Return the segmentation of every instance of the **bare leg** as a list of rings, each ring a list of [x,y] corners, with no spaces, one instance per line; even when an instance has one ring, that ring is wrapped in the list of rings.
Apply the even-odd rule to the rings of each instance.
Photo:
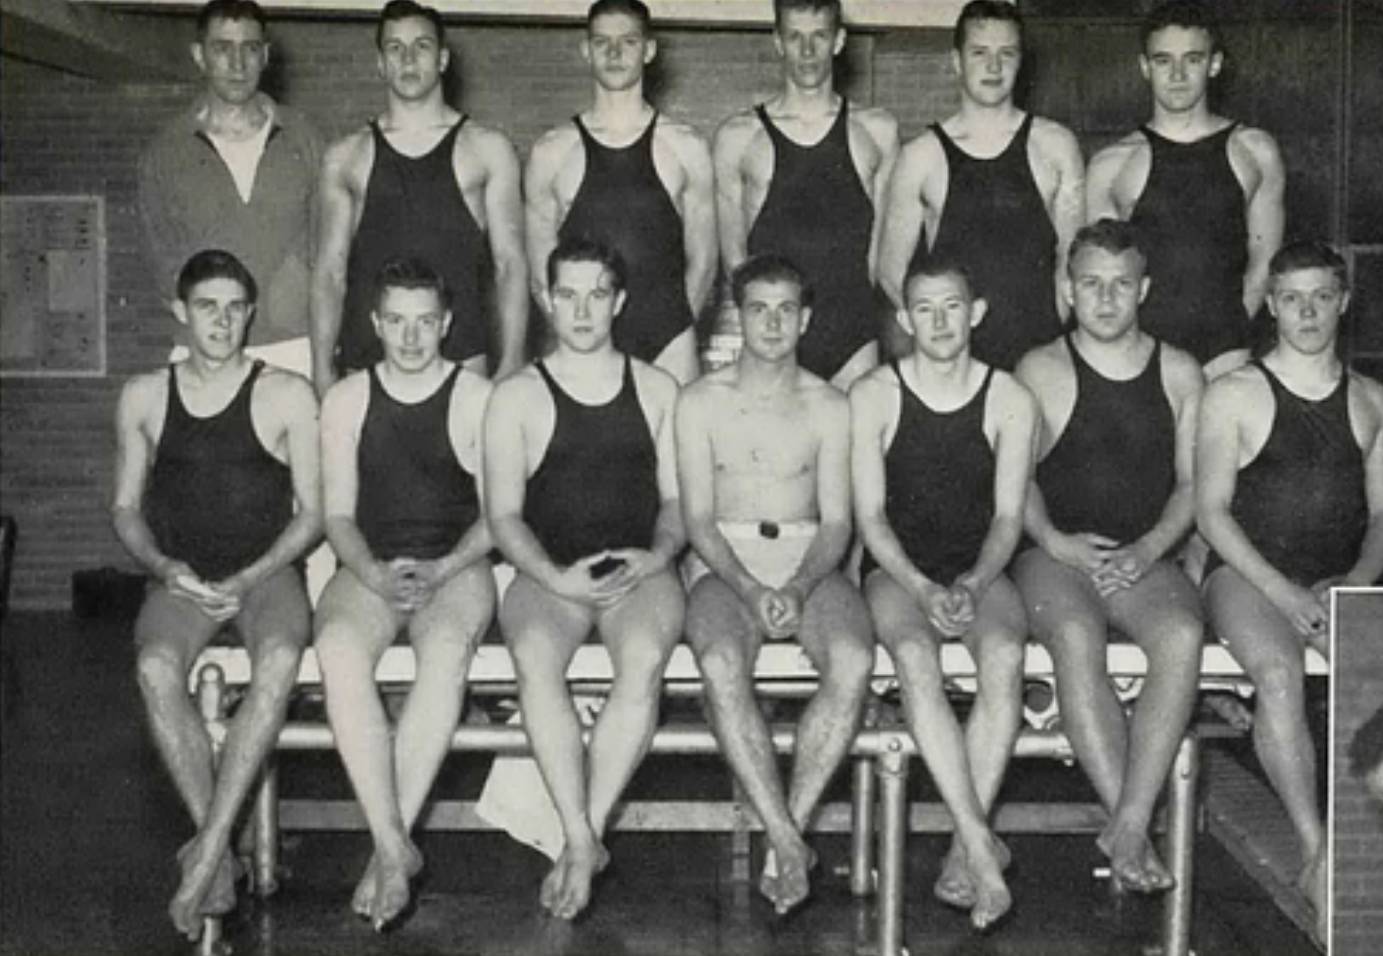
[[[540,904],[555,915],[565,916],[565,885],[573,867],[580,873],[594,873],[609,859],[591,824],[588,805],[584,747],[581,724],[564,677],[571,658],[594,624],[594,611],[549,592],[521,573],[507,592],[500,613],[501,625],[518,674],[520,704],[532,750],[561,822],[565,839],[564,850],[540,890]]]
[[[374,856],[366,876],[373,874],[373,892],[357,893],[352,907],[379,931],[408,907],[408,880],[420,870],[423,858],[409,837],[399,805],[391,728],[374,680],[375,667],[404,620],[378,594],[368,589],[348,568],[341,568],[328,584],[317,609],[316,651],[323,675],[328,716],[340,754],[370,830],[374,845]]]
[[[868,579],[866,591],[879,638],[891,653],[899,679],[906,718],[919,750],[953,818],[957,836],[935,892],[945,903],[971,910],[976,928],[985,928],[1008,911],[1012,900],[1003,878],[998,844],[987,822],[987,810],[977,794],[971,757],[964,735],[945,694],[939,651],[942,641],[916,602],[886,572],[877,571]],[[995,631],[995,601],[988,601],[987,613],[980,616],[971,630]],[[1021,641],[1011,629],[1008,643],[1017,646],[1017,662],[1021,669]]]
[[[1216,630],[1254,684],[1257,697],[1253,734],[1256,753],[1290,818],[1301,848],[1303,865],[1302,890],[1324,912],[1324,837],[1322,819],[1316,793],[1317,754],[1307,726],[1305,701],[1304,641],[1265,597],[1230,567],[1215,570],[1208,582],[1207,600]]]
[[[234,908],[235,866],[228,849],[233,829],[245,798],[284,721],[303,648],[310,632],[310,610],[301,579],[295,570],[285,569],[245,595],[243,610],[237,621],[251,656],[253,677],[247,696],[231,722],[220,759],[214,792],[199,834],[180,854],[183,876],[170,908],[176,923],[199,932],[202,915],[224,913]]]
[[[765,875],[760,888],[780,912],[786,912],[806,898],[805,882],[813,858],[789,809],[767,725],[755,699],[752,674],[761,639],[749,611],[730,588],[713,575],[707,575],[693,587],[687,603],[687,638],[696,654],[705,683],[707,709],[711,726],[726,760],[764,826],[767,839],[782,870],[795,874],[785,891],[779,875]]]

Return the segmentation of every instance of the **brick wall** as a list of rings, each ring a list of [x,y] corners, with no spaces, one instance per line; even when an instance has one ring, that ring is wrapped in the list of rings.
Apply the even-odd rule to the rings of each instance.
[[[18,517],[20,532],[13,598],[16,607],[66,607],[70,574],[79,568],[127,563],[105,519],[112,466],[111,413],[120,382],[131,373],[162,363],[172,325],[150,293],[135,218],[135,164],[140,148],[195,92],[190,84],[120,85],[83,80],[6,56],[0,72],[0,190],[9,195],[95,193],[107,198],[109,377],[103,380],[2,380],[0,388],[0,508]],[[452,97],[481,120],[508,133],[523,153],[543,130],[582,108],[588,92],[576,46],[576,27],[470,26],[452,31]],[[1090,149],[1143,120],[1147,98],[1132,64],[1134,24],[1127,20],[1034,22],[1030,38],[1030,104],[1072,126]],[[308,112],[331,138],[346,132],[382,107],[369,24],[359,19],[293,20],[274,24],[275,60],[266,84],[280,98]],[[684,29],[664,32],[654,84],[659,105],[710,133],[724,116],[772,93],[778,77],[771,44],[763,31]],[[850,96],[897,112],[907,138],[955,108],[948,32],[916,30],[854,38],[846,58]],[[1240,85],[1225,106],[1278,132],[1294,174],[1290,190],[1294,220],[1320,232],[1332,187],[1330,156],[1332,107],[1283,120]],[[1316,72],[1332,35],[1329,22],[1301,21],[1286,27],[1298,41],[1274,46],[1268,63],[1250,41],[1246,76],[1290,75],[1296,58]],[[1322,101],[1328,103],[1333,89],[1315,72]],[[1260,22],[1238,27],[1252,37],[1266,29]]]

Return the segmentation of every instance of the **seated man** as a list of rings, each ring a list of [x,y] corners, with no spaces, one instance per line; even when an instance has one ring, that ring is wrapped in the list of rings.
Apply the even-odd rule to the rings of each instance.
[[[166,369],[134,377],[121,392],[117,414],[117,468],[112,512],[115,532],[132,555],[153,577],[135,627],[139,681],[156,743],[199,832],[178,854],[183,876],[169,909],[174,926],[191,940],[199,937],[204,916],[226,913],[235,907],[235,866],[227,847],[245,795],[278,734],[310,627],[310,608],[298,562],[321,535],[316,400],[306,379],[246,357],[243,348],[258,296],[255,280],[235,256],[215,250],[194,254],[181,269],[172,312],[187,332],[188,357]],[[188,673],[199,653],[225,624],[234,624],[252,657],[253,675],[249,693],[229,727],[217,767],[206,728],[188,698]]]
[[[954,819],[956,837],[934,892],[944,903],[971,910],[972,923],[981,930],[1002,917],[1011,902],[1001,871],[1009,856],[986,823],[1017,737],[1021,716],[1026,617],[1017,591],[1003,572],[1020,538],[1037,418],[1032,395],[1010,375],[971,358],[971,331],[984,319],[988,303],[974,295],[967,271],[955,260],[935,255],[912,266],[902,285],[905,306],[897,320],[913,341],[913,354],[859,380],[851,390],[853,497],[866,552],[861,576],[876,631],[894,661],[913,738]],[[940,645],[947,638],[964,640],[978,668],[978,693],[964,734],[947,700],[940,664]]]
[[[1170,558],[1191,528],[1193,513],[1192,462],[1196,410],[1202,388],[1201,366],[1193,357],[1146,334],[1138,325],[1138,308],[1150,285],[1133,227],[1112,219],[1083,228],[1072,243],[1065,290],[1077,323],[1065,337],[1031,352],[1020,362],[1016,375],[1036,396],[1042,422],[1037,467],[1026,505],[1025,529],[1037,546],[1020,555],[1014,570],[1035,636],[1052,652],[1064,727],[1111,820],[1096,842],[1109,857],[1114,878],[1130,889],[1146,892],[1168,889],[1173,879],[1149,843],[1148,829],[1155,803],[1186,728],[1196,696],[1203,626],[1197,590]],[[1136,641],[1148,659],[1146,681],[1129,721],[1107,677],[1105,653],[1110,625]]]
[[[811,293],[801,273],[784,258],[765,256],[748,259],[732,276],[732,294],[743,324],[744,349],[734,364],[708,374],[685,391],[678,405],[678,469],[688,536],[696,552],[686,562],[689,591],[687,633],[705,680],[711,725],[730,765],[764,825],[771,850],[759,888],[781,914],[805,901],[815,857],[802,835],[827,783],[853,742],[872,665],[872,639],[868,614],[859,594],[838,569],[851,541],[848,400],[827,382],[797,365],[797,344],[811,317]],[[786,640],[796,635],[820,674],[820,688],[800,719],[791,786],[785,794],[767,727],[754,698],[753,669],[762,640]]]
[[[1258,688],[1254,737],[1256,752],[1291,819],[1304,856],[1301,886],[1324,922],[1326,910],[1326,841],[1316,796],[1315,753],[1305,715],[1303,650],[1308,643],[1328,653],[1330,586],[1373,584],[1383,572],[1383,386],[1343,368],[1336,349],[1341,317],[1349,302],[1346,264],[1334,250],[1317,243],[1294,243],[1278,251],[1270,261],[1268,307],[1276,322],[1276,343],[1264,357],[1217,380],[1206,393],[1197,448],[1197,513],[1201,529],[1213,551],[1207,566],[1206,600],[1215,629]]]
[[[492,543],[481,513],[481,422],[491,386],[482,375],[441,356],[441,345],[452,319],[446,283],[428,264],[414,258],[388,261],[377,275],[372,323],[383,350],[383,360],[334,384],[323,402],[322,437],[326,532],[342,564],[317,604],[315,645],[323,676],[328,716],[340,753],[374,841],[374,854],[354,894],[352,908],[381,931],[410,905],[410,881],[424,861],[408,835],[428,795],[460,717],[466,679],[474,648],[494,618],[495,593],[488,555]],[[375,666],[400,629],[406,627],[416,658],[416,677],[392,731],[375,684]]]
[[[685,544],[678,504],[672,427],[677,385],[669,373],[614,350],[611,328],[625,300],[623,263],[608,247],[581,238],[561,240],[547,260],[547,311],[556,349],[497,386],[485,425],[489,521],[495,541],[519,573],[501,604],[500,622],[516,668],[525,728],[563,829],[565,847],[539,893],[542,906],[560,919],[573,919],[589,904],[592,881],[609,860],[601,839],[616,802],[648,749],[656,726],[665,664],[682,631],[684,598],[671,564]],[[572,657],[594,626],[613,659],[614,684],[586,747],[564,676]]]

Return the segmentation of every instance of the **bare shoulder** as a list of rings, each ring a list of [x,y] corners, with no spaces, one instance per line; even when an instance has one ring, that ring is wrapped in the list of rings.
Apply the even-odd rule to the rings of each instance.
[[[1089,167],[1092,173],[1099,171],[1113,175],[1141,155],[1146,154],[1149,150],[1148,141],[1141,131],[1136,130],[1097,151],[1090,160]]]
[[[893,113],[883,107],[869,106],[870,107],[851,105],[850,121],[866,131],[880,148],[886,148],[897,144],[899,137],[899,124]]]
[[[332,424],[364,408],[368,396],[369,386],[369,375],[364,369],[351,373],[338,381],[328,389],[322,401],[322,417],[324,424]]]
[[[856,379],[849,391],[849,400],[854,401],[871,401],[884,394],[898,391],[897,379],[889,365],[880,365]]]
[[[494,383],[488,378],[466,367],[462,366],[457,378],[453,394],[454,400],[466,403],[470,408],[479,404],[482,408],[495,387]]]
[[[1058,339],[1029,351],[1019,362],[1014,374],[1018,381],[1029,389],[1033,395],[1040,395],[1044,386],[1069,373],[1072,367],[1071,360],[1064,339]]]
[[[1031,130],[1031,140],[1042,154],[1056,160],[1080,159],[1082,155],[1078,139],[1070,129],[1059,122],[1039,116],[1034,115]]]
[[[570,152],[578,148],[581,142],[580,135],[574,123],[567,121],[544,132],[534,143],[530,151],[530,164],[546,164],[558,162]]]
[[[807,407],[807,414],[814,419],[816,415],[838,416],[848,414],[848,398],[844,393],[820,377],[803,369],[799,369],[796,390],[798,397]]]
[[[655,135],[661,138],[678,151],[688,150],[706,153],[709,149],[708,141],[700,131],[688,123],[670,117],[665,114],[659,114]]]
[[[370,160],[373,153],[373,135],[369,127],[365,126],[357,129],[330,144],[325,153],[323,161],[324,170],[329,174],[343,175],[348,174]]]
[[[257,383],[258,389],[262,389],[265,398],[277,408],[290,409],[295,412],[309,411],[315,413],[317,404],[314,390],[309,380],[301,374],[272,365],[266,365],[261,373]]]
[[[1239,155],[1251,159],[1260,169],[1280,167],[1282,162],[1278,145],[1272,135],[1264,130],[1246,126],[1239,126],[1230,134],[1229,149]]]
[[[119,408],[121,416],[132,416],[142,419],[150,412],[163,406],[167,402],[169,379],[167,370],[161,369],[135,375],[127,380],[122,388],[119,400]]]
[[[512,166],[517,160],[517,154],[511,140],[505,133],[469,119],[458,133],[455,149],[458,154],[467,153],[478,157],[489,166],[499,163]]]
[[[733,114],[721,123],[714,136],[714,148],[718,154],[738,154],[746,148],[755,135],[763,132],[763,127],[754,110],[750,108]]]
[[[1163,342],[1161,346],[1161,365],[1165,382],[1180,393],[1201,391],[1204,387],[1205,379],[1201,364],[1190,353]]]
[[[1006,416],[1030,416],[1036,412],[1036,401],[1031,391],[1014,375],[996,367],[991,383],[991,393],[999,408]]]
[[[1366,375],[1352,371],[1348,373],[1350,377],[1350,391],[1352,396],[1358,396],[1369,411],[1375,426],[1383,426],[1383,383]]]
[[[546,388],[541,376],[534,364],[531,363],[494,385],[491,394],[490,407],[493,414],[512,419],[518,418],[536,401],[546,396]]]
[[[1271,394],[1271,389],[1261,373],[1253,365],[1244,365],[1214,379],[1206,388],[1202,404],[1208,414],[1236,419],[1241,418],[1247,409],[1264,407]]]
[[[632,359],[631,364],[634,380],[640,394],[655,402],[662,407],[671,407],[676,400],[679,387],[675,378],[667,371],[638,359]]]

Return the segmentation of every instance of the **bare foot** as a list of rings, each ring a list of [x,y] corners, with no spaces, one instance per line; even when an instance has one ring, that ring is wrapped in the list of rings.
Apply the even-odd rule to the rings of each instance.
[[[203,917],[221,915],[232,911],[236,905],[235,884],[238,875],[236,859],[225,849],[218,854],[198,837],[186,843],[179,851],[177,857],[181,872],[181,882],[169,906],[169,915],[176,929],[190,940],[200,939]]]
[[[589,905],[592,885],[595,878],[609,863],[609,852],[597,841],[588,846],[569,843],[563,852],[556,867],[561,869],[560,885],[551,908],[553,915],[564,920],[573,920]]]
[[[770,848],[766,854],[764,868],[760,883],[760,892],[772,902],[778,915],[785,915],[806,901],[811,892],[810,874],[817,864],[816,854],[802,842],[798,847],[784,850]]]
[[[363,919],[371,919],[377,887],[377,864],[376,857],[372,854],[365,870],[355,889],[352,899],[352,910]]]
[[[1097,844],[1110,860],[1112,877],[1124,887],[1141,893],[1153,893],[1167,890],[1174,886],[1175,881],[1156,853],[1145,833],[1131,830],[1115,831],[1106,830],[1097,840]]]
[[[1312,907],[1315,918],[1314,935],[1317,943],[1325,947],[1329,933],[1328,910],[1328,873],[1325,847],[1323,846],[1313,855],[1298,879],[1297,886]]]
[[[975,898],[970,917],[971,923],[977,930],[984,931],[994,925],[1008,913],[1012,905],[1012,898],[1003,876],[1003,870],[1012,859],[1006,845],[987,833],[985,839],[976,846],[968,848],[965,853],[965,868],[971,880]]]
[[[958,841],[953,842],[943,863],[942,870],[934,887],[934,896],[945,904],[959,909],[970,910],[976,905],[976,891],[973,877],[967,864],[965,853]],[[992,837],[993,851],[1002,870],[1007,870],[1012,860],[1011,851],[998,837]]]
[[[374,859],[375,889],[369,916],[374,929],[381,933],[409,907],[411,889],[410,880],[422,870],[423,857],[410,840],[403,845],[401,854],[396,858],[377,851]]]

